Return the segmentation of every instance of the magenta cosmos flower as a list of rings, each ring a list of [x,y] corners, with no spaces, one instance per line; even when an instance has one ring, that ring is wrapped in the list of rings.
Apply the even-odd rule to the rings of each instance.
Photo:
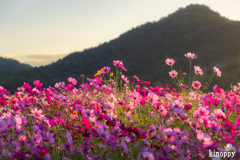
[[[117,60],[113,60],[113,65],[118,67],[122,67],[123,65],[122,61]]]
[[[240,117],[239,117],[235,120],[235,124],[236,126],[240,126]]]
[[[186,57],[190,59],[193,59],[198,58],[196,57],[198,56],[193,53],[187,52],[189,53],[185,54],[185,58]]]
[[[214,73],[219,77],[221,77],[221,71],[215,66],[214,68],[213,66]]]
[[[101,74],[104,74],[109,73],[110,69],[110,67],[106,66],[101,69]]]
[[[179,73],[175,70],[171,70],[173,71],[169,72],[169,76],[173,78],[177,76],[178,74]]]
[[[167,58],[165,62],[166,62],[167,65],[172,66],[173,66],[173,65],[175,62],[175,60]]]
[[[195,81],[192,83],[192,87],[195,89],[199,89],[201,87],[201,83],[199,81]]]

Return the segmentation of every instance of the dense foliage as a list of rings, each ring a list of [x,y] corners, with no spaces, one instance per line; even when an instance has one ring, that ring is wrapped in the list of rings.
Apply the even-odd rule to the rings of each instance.
[[[77,87],[77,80],[71,77],[68,78],[69,83],[60,82],[55,84],[55,87],[43,88],[43,84],[39,80],[33,81],[34,87],[27,83],[20,87],[15,95],[9,96],[9,92],[0,86],[0,105],[1,109],[0,128],[0,159],[32,159],[36,160],[49,159],[57,160],[86,159],[92,160],[105,159],[132,159],[144,160],[165,159],[169,160],[178,159],[210,159],[217,152],[228,155],[230,159],[240,159],[240,83],[228,92],[215,85],[212,92],[207,94],[202,92],[205,88],[197,79],[205,74],[199,66],[194,66],[194,73],[191,73],[192,69],[187,73],[179,73],[172,68],[176,61],[168,58],[165,63],[173,69],[168,74],[174,79],[175,86],[180,88],[180,92],[168,84],[164,87],[148,87],[151,82],[140,80],[137,76],[133,75],[134,81],[130,82],[123,72],[127,71],[121,61],[112,61],[116,69],[115,75],[107,65],[96,73],[94,79],[87,79],[89,83],[84,83]],[[191,61],[196,60],[196,54],[188,53],[184,56],[189,58],[191,67]],[[213,76],[221,77],[221,72],[217,67],[213,67]],[[195,75],[193,80],[183,82],[189,73]],[[214,151],[212,156],[209,151]]]
[[[4,58],[0,57],[0,71],[5,71],[18,70],[16,71],[21,70],[33,68],[29,65],[25,64],[23,64],[19,63],[18,61],[10,58]]]

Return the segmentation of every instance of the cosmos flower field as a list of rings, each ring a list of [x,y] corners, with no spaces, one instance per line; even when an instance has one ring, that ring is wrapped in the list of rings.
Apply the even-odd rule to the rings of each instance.
[[[124,75],[127,71],[122,62],[117,60],[112,62],[116,68],[113,73],[107,65],[97,72],[94,79],[87,78],[88,82],[78,84],[74,78],[68,77],[68,83],[62,82],[56,83],[54,87],[44,88],[42,83],[38,79],[31,85],[25,82],[14,95],[10,95],[6,88],[0,87],[0,159],[12,159],[23,160],[27,159],[40,160],[46,159],[59,160],[104,160],[131,160],[135,159],[142,160],[152,160],[157,159],[170,160],[177,159],[181,160],[190,159],[222,159],[209,157],[209,150],[223,152],[235,152],[234,156],[228,159],[240,159],[240,82],[229,91],[225,91],[215,85],[212,92],[205,92],[214,75],[221,77],[221,72],[217,67],[213,67],[213,75],[204,87],[196,78],[204,73],[198,65],[192,69],[191,64],[197,56],[192,53],[186,53],[185,58],[190,60],[190,73],[180,73],[173,69],[174,60],[168,58],[165,63],[172,69],[169,73],[169,79],[174,79],[174,84],[170,85],[151,87],[151,83],[140,79],[135,75],[131,81]],[[189,76],[189,81],[184,83],[184,79]],[[194,75],[194,79],[190,80],[190,74]]]

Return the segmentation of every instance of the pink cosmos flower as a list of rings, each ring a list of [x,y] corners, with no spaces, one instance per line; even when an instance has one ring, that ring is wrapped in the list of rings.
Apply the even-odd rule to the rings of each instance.
[[[171,70],[173,71],[169,72],[169,76],[173,78],[177,76],[178,74],[179,73],[175,70]]]
[[[49,142],[49,143],[54,144],[55,143],[54,134],[55,133],[46,133],[46,137]]]
[[[191,122],[190,123],[191,127],[192,127],[196,129],[199,127],[199,124],[195,121]]]
[[[167,58],[165,62],[166,62],[167,65],[172,66],[173,66],[173,65],[175,62],[175,60]]]
[[[126,75],[121,75],[121,78],[127,83],[129,83],[129,80],[128,82],[127,77],[124,76]]]
[[[120,146],[123,148],[123,152],[126,153],[128,153],[130,151],[127,147],[127,144],[125,142],[125,137],[124,137],[121,142]],[[127,137],[128,139],[130,138],[128,137]]]
[[[151,153],[147,151],[144,151],[140,153],[139,154],[137,158],[138,160],[142,160],[143,157],[143,159],[154,160],[154,155]]]
[[[138,104],[142,99],[142,97],[139,92],[134,92],[130,95],[130,99],[133,103]]]
[[[42,90],[42,88],[41,88],[43,84],[42,82],[41,84],[39,80],[35,80],[33,83],[38,89]]]
[[[72,138],[71,134],[67,132],[66,135],[67,141],[71,143],[72,143]]]
[[[104,74],[109,73],[110,69],[110,67],[106,66],[102,68],[101,71],[101,75]]]
[[[146,101],[143,99],[141,99],[140,103],[141,105],[145,105]]]
[[[11,147],[15,153],[19,151],[21,148],[21,144],[19,142],[15,141],[13,141]]]
[[[20,142],[24,142],[26,140],[26,136],[24,135],[20,135],[22,136],[18,136],[20,137],[18,138]]]
[[[41,143],[42,141],[42,135],[38,133],[36,135],[34,132],[33,136],[35,140],[36,143]]]
[[[149,92],[148,95],[148,99],[150,103],[155,104],[158,102],[158,98],[157,94],[153,93],[154,92]]]
[[[117,61],[113,60],[113,65],[118,67],[122,67],[123,65],[122,61],[116,60]]]
[[[125,71],[127,72],[127,70],[124,66],[120,67]]]
[[[213,91],[218,92],[216,93],[222,94],[223,93],[223,89],[222,88],[218,88],[218,86],[216,85],[214,86],[213,87]]]
[[[33,108],[35,109],[30,111],[33,113],[29,115],[32,116],[40,120],[42,120],[44,117],[44,115],[42,115],[42,110],[40,109],[39,111],[37,108]]]
[[[235,121],[235,125],[240,127],[240,117],[238,117]]]
[[[205,109],[207,108],[201,106],[197,109],[199,110],[195,110],[193,113],[193,115],[194,119],[195,119],[199,121],[202,116],[208,116],[209,115],[209,111]]]
[[[138,77],[136,75],[132,76],[134,77],[136,81],[140,81]]]
[[[163,114],[162,115],[162,117],[165,117],[167,115],[167,111],[164,106],[160,105],[158,109],[159,113]]]
[[[213,68],[215,74],[219,77],[221,77],[221,72],[215,65]]]
[[[212,121],[210,125],[210,131],[214,133],[219,133],[220,129],[220,128],[217,122],[213,121]]]
[[[69,77],[68,80],[69,82],[75,85],[77,84],[77,82],[75,78]]]
[[[172,110],[174,110],[176,108],[182,108],[183,106],[183,102],[179,101],[180,100],[177,100],[173,101],[170,105]]]
[[[214,99],[211,95],[206,98],[204,99],[203,100],[205,104],[205,106],[207,106],[211,107],[214,103]]]
[[[195,81],[192,83],[192,87],[195,89],[199,89],[201,87],[201,83],[199,81]]]
[[[14,118],[16,123],[16,127],[17,129],[21,129],[22,120],[20,116],[18,115],[17,114]]]
[[[191,109],[192,108],[192,104],[190,103],[186,104],[185,103],[184,109],[187,111]]]
[[[199,120],[199,122],[205,126],[207,128],[209,128],[211,123],[210,118],[209,120],[209,116],[201,116]]]
[[[211,141],[211,137],[207,134],[203,132],[202,133],[198,133],[197,135],[197,139],[201,141],[204,145],[206,147],[207,147],[211,146],[213,142]]]
[[[198,74],[203,75],[202,69],[198,66],[194,66],[195,74],[198,75]]]
[[[222,116],[225,117],[226,117],[224,111],[223,113],[221,109],[215,109],[213,113],[212,112],[212,116],[215,116],[216,117],[216,121],[219,122],[223,121],[222,120]]]
[[[182,73],[182,75],[183,77],[187,75],[186,73]]]
[[[189,53],[185,54],[185,58],[186,57],[190,59],[193,59],[198,58],[196,57],[198,56],[193,53],[187,52]]]
[[[163,129],[162,135],[164,136],[164,140],[165,138],[168,142],[169,141],[173,142],[176,138],[176,136],[177,136],[175,131],[170,128],[165,128],[167,129]]]

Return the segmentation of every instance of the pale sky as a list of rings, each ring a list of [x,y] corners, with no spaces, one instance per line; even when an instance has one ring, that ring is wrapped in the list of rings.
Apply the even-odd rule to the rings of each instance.
[[[174,12],[181,7],[185,7],[191,4],[202,4],[206,5],[223,16],[231,20],[236,20],[240,21],[240,0],[0,0],[0,56],[5,57],[10,57],[19,61],[25,63],[35,66],[45,65],[64,57],[68,54],[77,51],[82,51],[87,48],[98,46],[101,43],[108,42],[113,39],[117,38],[123,33],[131,29],[146,23],[147,22],[153,22]]]

